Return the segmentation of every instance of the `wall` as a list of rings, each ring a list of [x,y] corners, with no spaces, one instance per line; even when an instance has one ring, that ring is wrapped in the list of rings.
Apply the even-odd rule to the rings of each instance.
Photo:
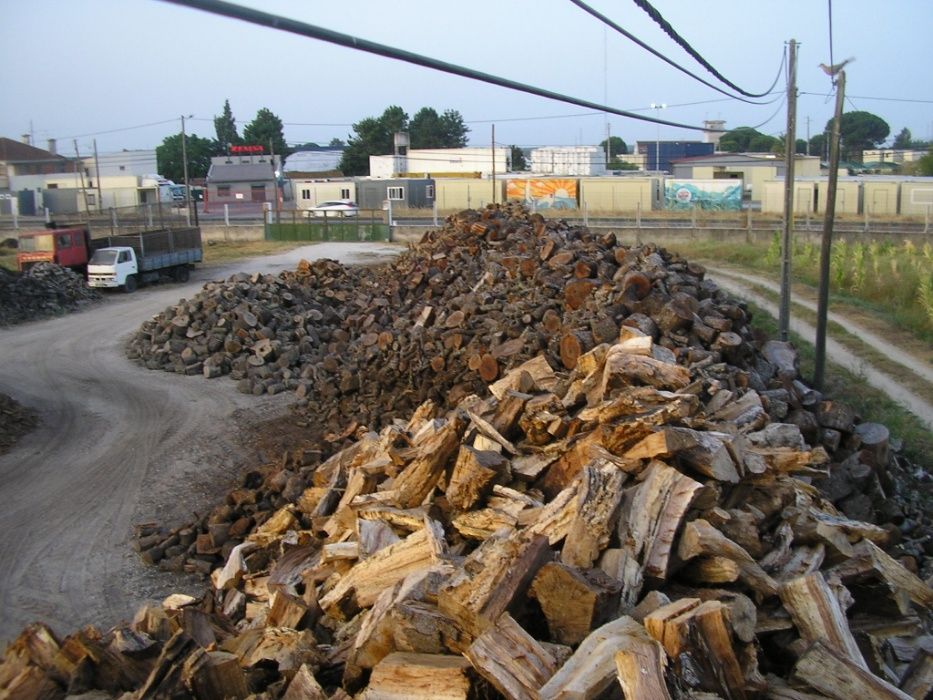
[[[618,178],[581,178],[580,183],[580,201],[581,207],[585,205],[588,212],[634,212],[638,210],[645,212],[655,209],[659,204],[659,178],[640,178],[620,177]]]
[[[543,209],[576,209],[578,205],[578,180],[574,178],[566,178],[555,177],[551,178],[536,178],[508,179],[506,185],[506,199],[522,201],[534,210]]]
[[[862,211],[873,216],[892,216],[897,214],[898,206],[899,183],[891,181],[877,181],[867,180],[862,183]]]
[[[900,206],[899,211],[902,216],[925,216],[927,212],[933,210],[933,178],[927,178],[928,182],[902,182],[900,190]]]
[[[493,192],[495,187],[497,203],[505,201],[505,191],[506,185],[504,180],[497,180],[494,185],[491,180],[471,178],[439,178],[435,181],[435,199],[438,209],[446,211],[451,210],[459,211],[465,209],[480,209],[493,201]]]
[[[578,146],[576,147],[545,147],[533,149],[530,155],[530,169],[532,173],[541,174],[567,176],[590,176],[603,175],[606,171],[605,152],[594,146]]]
[[[837,183],[835,209],[835,214],[858,214],[860,210],[860,182],[839,180]],[[826,213],[826,201],[828,186],[828,180],[817,181],[817,213]]]
[[[783,213],[785,188],[783,179],[764,182],[762,189],[763,194],[761,211],[771,213]],[[815,212],[816,198],[816,183],[811,181],[794,181],[794,212],[801,214]]]
[[[499,147],[495,148],[495,168],[493,168],[493,152],[491,148],[429,149],[409,150],[407,156],[398,157],[397,162],[392,155],[370,156],[370,173],[372,177],[389,177],[398,173],[422,173],[430,177],[431,173],[479,173],[483,176],[490,176],[494,169],[497,174],[506,173],[509,154],[508,148]]]
[[[294,200],[298,209],[308,209],[315,206],[320,202],[348,198],[357,202],[356,182],[352,181],[332,181],[292,180],[291,184]],[[303,199],[303,190],[308,190],[309,199]],[[348,191],[348,195],[344,198],[344,191]]]

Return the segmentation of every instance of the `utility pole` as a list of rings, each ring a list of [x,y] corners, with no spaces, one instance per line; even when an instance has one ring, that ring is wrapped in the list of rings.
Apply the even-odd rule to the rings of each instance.
[[[821,247],[815,355],[814,388],[822,390],[824,377],[830,266],[831,245],[834,219],[836,189],[838,177],[840,134],[840,126],[843,109],[845,86],[845,71],[840,71],[836,78],[837,91],[834,117],[830,140],[829,177],[825,205],[824,226]]]
[[[94,139],[93,142],[95,168],[95,172],[98,194],[98,211],[102,212],[102,191],[101,187],[98,154],[96,139]]]
[[[190,223],[191,214],[188,169],[188,165],[186,147],[185,116],[181,114],[182,153],[183,151],[183,172],[185,192],[185,205],[188,216],[188,220]]]
[[[497,199],[496,184],[496,165],[495,142],[495,125],[492,123],[491,143],[492,141],[492,203],[496,204]]]
[[[792,38],[789,42],[789,52],[787,98],[787,128],[785,138],[785,171],[784,216],[782,238],[781,287],[779,314],[779,334],[782,341],[788,341],[790,310],[792,246],[794,207],[794,173],[796,138],[795,134],[796,122],[796,42]]]
[[[605,167],[608,171],[611,156],[610,147],[611,138],[610,133],[610,125],[607,119],[606,126],[606,149],[605,147],[606,165]]]
[[[807,156],[811,155],[810,148],[810,121],[811,121],[809,116],[806,117],[807,133]]]
[[[76,138],[73,142],[77,161],[76,167],[79,168],[81,187],[84,206],[85,215],[89,220],[89,213],[87,203],[87,193],[84,175],[84,167],[79,154]]]

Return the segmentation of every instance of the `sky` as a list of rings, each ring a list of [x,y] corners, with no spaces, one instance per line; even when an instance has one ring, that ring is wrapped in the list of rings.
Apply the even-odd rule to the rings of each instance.
[[[185,114],[187,132],[214,138],[213,120],[228,98],[240,131],[265,106],[281,118],[289,144],[347,139],[353,123],[398,104],[412,117],[421,107],[459,110],[469,128],[470,146],[489,146],[494,123],[496,145],[596,145],[610,133],[629,143],[644,141],[703,138],[700,132],[628,119],[506,89],[156,0],[0,0],[0,135],[16,139],[28,132],[40,148],[55,137],[60,154],[89,153],[95,139],[100,152],[153,148],[180,129],[180,117]],[[664,63],[567,0],[342,0],[242,0],[239,4],[623,110],[699,127],[705,119],[725,119],[726,127],[753,126],[776,136],[785,132],[786,111],[777,92],[758,106],[730,99]],[[830,62],[829,0],[652,0],[652,4],[688,42],[728,79],[751,93],[768,90],[777,75],[787,41],[799,41],[797,138],[819,133],[833,114],[832,84],[817,64]],[[915,139],[933,139],[933,41],[933,0],[836,0],[832,5],[832,59],[856,57],[847,68],[846,111],[865,110],[882,117],[891,127],[890,141],[906,126]],[[588,4],[661,53],[710,82],[720,83],[676,44],[631,0],[591,0]],[[783,73],[775,90],[785,90]]]

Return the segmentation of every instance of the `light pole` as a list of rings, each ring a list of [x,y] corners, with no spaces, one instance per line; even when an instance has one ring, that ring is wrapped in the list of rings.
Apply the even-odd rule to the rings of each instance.
[[[183,172],[185,191],[185,205],[190,226],[191,211],[190,202],[190,196],[188,174],[188,168],[186,146],[186,141],[185,122],[186,116],[181,115],[182,148],[183,162]],[[192,118],[193,114],[189,114],[186,118]]]
[[[660,153],[659,149],[660,139],[660,124],[657,125],[656,150],[656,155],[655,170],[660,171],[659,165],[660,161]],[[651,103],[650,108],[656,110],[659,119],[660,110],[667,108],[665,103]]]

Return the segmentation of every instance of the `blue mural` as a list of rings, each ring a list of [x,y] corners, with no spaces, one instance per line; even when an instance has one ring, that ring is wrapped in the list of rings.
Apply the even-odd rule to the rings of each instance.
[[[741,211],[742,199],[742,181],[716,181],[702,182],[676,181],[666,180],[665,185],[665,209],[672,210],[684,210],[697,209],[717,211]]]

